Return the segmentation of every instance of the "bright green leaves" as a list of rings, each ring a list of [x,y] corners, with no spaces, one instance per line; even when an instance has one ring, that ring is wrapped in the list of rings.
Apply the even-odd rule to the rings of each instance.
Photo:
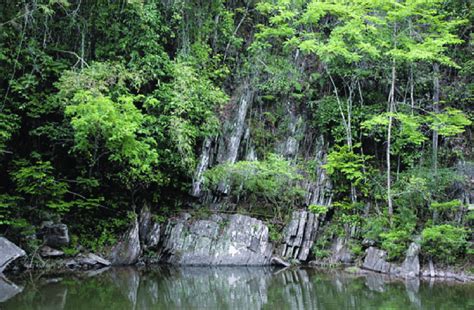
[[[447,107],[444,112],[440,113],[430,113],[427,117],[429,125],[432,130],[437,131],[439,135],[447,137],[454,136],[464,132],[466,126],[470,126],[472,122],[468,118],[462,111]]]
[[[423,117],[402,113],[381,113],[383,114],[376,115],[362,123],[361,127],[368,133],[373,132],[384,137],[386,133],[386,129],[389,123],[389,116],[392,115],[394,122],[394,127],[392,152],[399,155],[403,148],[410,145],[419,146],[427,139],[421,131],[421,127],[423,123]]]
[[[88,92],[80,92],[75,95],[73,100],[74,104],[66,107],[65,114],[71,118],[71,125],[74,130],[75,142],[74,151],[86,156],[92,167],[98,164],[99,160],[105,156],[111,161],[120,164],[122,168],[121,176],[127,181],[136,180],[148,182],[152,180],[156,181],[159,175],[155,170],[158,160],[158,156],[154,140],[146,136],[146,130],[143,126],[146,117],[135,106],[133,102],[135,98],[131,96],[119,97],[117,101],[105,96],[95,96]]]
[[[427,255],[434,258],[440,262],[447,263],[453,263],[455,259],[465,253],[467,245],[468,233],[465,228],[445,224],[425,228],[422,232],[422,249]]]
[[[364,181],[366,177],[365,172],[365,162],[371,157],[355,153],[353,149],[346,145],[343,146],[337,146],[328,154],[327,158],[327,162],[324,167],[328,173],[336,178],[341,178],[355,185],[360,185]],[[356,148],[360,147],[360,144],[353,146]]]
[[[236,199],[251,202],[263,201],[268,205],[281,208],[287,208],[304,196],[304,192],[298,181],[302,180],[302,176],[291,162],[285,160],[281,157],[270,153],[265,161],[240,161],[234,164],[223,164],[215,167],[205,173],[206,184],[209,189],[214,189],[224,182],[232,189],[232,196]]]
[[[15,162],[16,169],[11,174],[13,180],[19,193],[29,198],[34,207],[38,207],[41,208],[45,206],[50,209],[50,210],[60,214],[69,211],[71,204],[63,199],[69,189],[69,185],[66,182],[60,181],[55,177],[54,172],[55,172],[51,162],[47,161],[38,160],[31,162],[24,160],[19,160]]]
[[[179,160],[177,160],[186,171],[190,172],[194,169],[195,163],[195,158],[194,149],[197,142],[207,137],[216,135],[220,127],[220,123],[216,112],[222,105],[228,101],[227,95],[208,78],[202,75],[188,63],[182,62],[175,62],[173,65],[173,80],[163,85],[157,92],[157,99],[148,100],[145,105],[151,114],[156,116],[156,121],[159,127],[164,131],[160,134],[165,134],[165,143],[179,155]]]

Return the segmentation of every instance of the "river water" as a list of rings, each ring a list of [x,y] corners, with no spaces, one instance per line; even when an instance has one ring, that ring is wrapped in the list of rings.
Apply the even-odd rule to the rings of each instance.
[[[180,268],[156,267],[147,269],[121,268],[113,268],[90,272],[55,276],[35,274],[25,274],[18,278],[13,279],[17,288],[16,295],[6,291],[7,281],[0,285],[0,309],[82,309],[86,310],[107,309],[271,309],[446,309],[474,309],[474,285],[443,282],[434,282],[414,280],[408,282],[390,279],[378,274],[372,274],[358,277],[337,271],[326,272],[316,269],[281,269],[257,267],[186,267]]]

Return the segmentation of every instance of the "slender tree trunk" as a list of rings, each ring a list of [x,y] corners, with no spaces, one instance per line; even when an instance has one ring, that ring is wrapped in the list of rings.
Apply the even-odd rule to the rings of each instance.
[[[388,112],[389,110],[389,119],[387,137],[386,163],[387,173],[386,171],[387,182],[387,192],[388,212],[390,223],[392,223],[393,213],[393,204],[391,190],[391,142],[392,134],[393,116],[395,100],[395,92],[396,74],[395,59],[392,63],[392,69],[391,86],[388,103],[389,102]]]
[[[439,75],[439,64],[435,63],[433,66],[433,113],[439,113],[440,90]],[[438,160],[438,151],[439,137],[438,132],[434,129],[432,140],[432,153],[433,167],[433,171],[436,177],[437,172]]]

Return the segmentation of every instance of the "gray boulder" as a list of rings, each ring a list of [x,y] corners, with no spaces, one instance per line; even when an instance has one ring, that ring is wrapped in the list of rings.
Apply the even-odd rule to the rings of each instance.
[[[300,211],[293,211],[292,218],[284,230],[284,243],[281,256],[290,259],[296,259],[302,261],[306,261],[309,255],[310,251],[315,239],[319,224],[318,216],[310,212],[302,210]]]
[[[348,264],[352,263],[354,259],[353,256],[352,252],[350,250],[346,240],[344,238],[338,237],[333,241],[331,248],[331,256],[329,260],[330,264],[338,264],[336,263]]]
[[[412,242],[409,247],[407,251],[406,257],[402,265],[401,266],[401,272],[403,276],[408,277],[415,277],[419,275],[420,273],[420,264],[419,259],[420,247],[417,243],[413,242]]]
[[[153,248],[157,246],[160,240],[160,236],[161,230],[160,224],[153,221],[151,212],[150,212],[149,208],[145,205],[142,209],[140,213],[139,222],[139,236],[141,242],[145,248]]]
[[[390,273],[391,266],[392,264],[386,261],[387,255],[386,251],[381,250],[374,247],[369,247],[366,251],[366,255],[363,263],[362,268],[369,270],[378,272],[383,273]]]
[[[243,215],[214,215],[205,220],[194,220],[184,213],[180,218],[168,222],[163,235],[163,246],[160,253],[160,258],[162,262],[180,265],[270,265],[272,249],[268,236],[268,228],[262,221]]]
[[[67,225],[61,224],[45,223],[39,234],[43,237],[44,244],[53,248],[59,248],[68,245],[70,241],[68,229]]]
[[[139,234],[139,222],[135,219],[132,225],[124,235],[120,241],[113,247],[109,256],[109,259],[112,265],[130,265],[135,264],[138,260],[141,250]]]
[[[419,276],[420,270],[419,257],[418,257],[420,249],[419,245],[413,242],[410,245],[405,259],[402,265],[391,263],[386,261],[387,256],[387,252],[373,247],[369,247],[366,251],[366,255],[362,267],[364,269],[382,273],[389,274],[400,277],[410,278],[414,277]]]
[[[25,251],[23,250],[7,239],[3,237],[0,237],[0,274],[2,273],[9,264],[18,258],[22,257],[22,256],[26,255]]]

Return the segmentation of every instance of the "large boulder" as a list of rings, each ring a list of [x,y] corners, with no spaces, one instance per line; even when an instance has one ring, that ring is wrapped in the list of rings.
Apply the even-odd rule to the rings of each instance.
[[[7,239],[3,237],[0,237],[0,273],[2,273],[9,264],[15,260],[25,255],[26,255],[25,251],[23,250]]]
[[[140,240],[139,235],[139,222],[135,219],[133,224],[123,236],[119,242],[113,247],[109,256],[109,259],[112,265],[131,265],[137,262],[141,252]]]
[[[281,255],[286,258],[291,259],[296,259],[302,261],[306,261],[310,253],[310,251],[315,239],[319,224],[318,216],[310,212],[302,210],[300,211],[293,211],[292,218],[284,230],[284,243]]]
[[[63,246],[67,246],[70,241],[68,229],[67,225],[63,224],[55,224],[48,222],[44,223],[39,235],[43,237],[44,244],[53,248],[59,248]]]
[[[420,246],[414,242],[410,244],[405,260],[402,265],[391,263],[386,261],[387,257],[387,252],[373,247],[369,247],[366,251],[366,255],[362,267],[364,269],[406,278],[410,278],[418,276],[420,273],[420,268],[419,259],[418,255],[420,251]]]
[[[408,277],[415,277],[419,275],[420,273],[420,264],[419,259],[420,247],[417,243],[413,242],[412,242],[409,247],[407,251],[405,260],[401,266],[401,272],[403,276]]]
[[[272,246],[269,241],[268,228],[263,222],[252,217],[241,215],[214,215],[207,219],[194,220],[187,214],[183,214],[177,219],[168,222],[163,235],[163,245],[161,249],[160,256],[162,262],[181,265],[269,265],[272,257]]]
[[[369,247],[366,251],[366,255],[363,263],[362,268],[369,270],[378,272],[383,273],[389,273],[391,268],[392,264],[386,261],[387,256],[387,252],[373,247]]]

